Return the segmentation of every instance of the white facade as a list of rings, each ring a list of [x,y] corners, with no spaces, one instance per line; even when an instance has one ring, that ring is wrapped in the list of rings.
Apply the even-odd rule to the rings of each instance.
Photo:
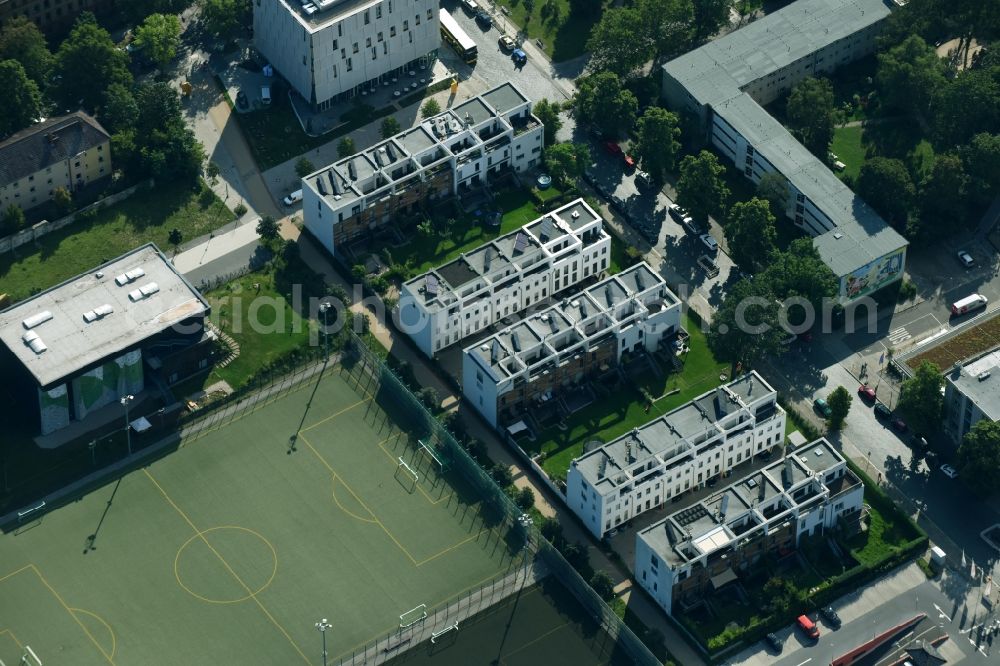
[[[843,458],[827,440],[822,438],[803,446],[765,468],[747,476],[703,500],[676,512],[637,533],[632,575],[668,615],[672,613],[674,603],[684,598],[696,601],[732,580],[769,553],[795,549],[803,536],[820,534],[835,527],[848,516],[860,522],[864,500],[864,487],[847,466]]]
[[[662,278],[643,262],[586,289],[570,294],[554,305],[502,330],[463,350],[463,394],[494,428],[502,425],[498,412],[501,406],[513,409],[533,399],[551,399],[553,389],[576,385],[597,365],[611,359],[618,362],[625,352],[654,351],[662,341],[676,334],[681,328],[680,300],[669,290]]]
[[[777,403],[777,393],[754,371],[711,391],[607,444],[572,461],[567,477],[566,502],[597,538],[646,511],[657,508],[689,489],[701,487],[710,479],[728,474],[734,467],[783,442],[786,414]]]
[[[510,233],[495,239],[449,263],[432,270],[405,283],[400,294],[398,324],[427,356],[431,357],[439,351],[494,324],[607,269],[610,258],[610,236],[604,231],[602,218],[580,198]]]
[[[531,113],[531,103],[512,83],[505,83],[439,114],[364,151],[343,159],[308,176],[302,180],[304,225],[331,254],[338,255],[338,246],[371,232],[395,219],[395,215],[413,212],[426,201],[456,194],[485,184],[508,169],[518,172],[534,167],[541,159],[544,126]]]
[[[340,94],[352,95],[366,84],[419,59],[432,56],[441,42],[437,2],[432,0],[314,0],[304,5],[296,0],[254,0],[254,42],[256,47],[305,99],[318,108],[325,108]]]
[[[965,435],[981,420],[1000,421],[1000,350],[993,350],[961,365],[957,365],[945,374],[944,413],[944,430],[952,439],[955,445],[960,445]]]

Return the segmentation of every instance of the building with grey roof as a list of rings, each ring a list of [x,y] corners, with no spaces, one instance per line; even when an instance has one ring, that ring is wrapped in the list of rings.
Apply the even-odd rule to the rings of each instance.
[[[351,243],[364,242],[385,231],[387,226],[405,217],[415,221],[427,203],[471,191],[511,171],[520,172],[533,167],[540,161],[544,128],[531,112],[531,102],[509,81],[430,118],[422,120],[418,125],[302,178],[304,226],[333,256],[347,252]]]
[[[698,115],[712,144],[755,184],[766,173],[779,173],[787,180],[789,191],[786,213],[800,229],[812,236],[818,253],[839,279],[839,300],[844,304],[902,278],[908,243],[762,107],[787,92],[802,79],[831,72],[838,66],[874,52],[876,35],[890,10],[884,0],[800,0],[740,29],[663,65],[663,95],[673,107],[686,109]]]
[[[161,372],[167,384],[175,380],[171,358],[179,359],[205,340],[204,321],[211,307],[153,244],[147,244],[0,312],[0,366],[9,370],[10,382],[21,395],[36,395],[42,434],[49,434],[128,394],[138,393],[145,385],[145,374],[150,370]],[[196,362],[199,369],[207,366],[208,344]],[[186,357],[180,365],[187,366],[191,359]]]
[[[952,439],[956,446],[960,444],[966,433],[980,421],[984,419],[994,422],[1000,421],[1000,349],[995,349],[965,362],[957,364],[945,375],[944,412],[944,430]]]
[[[412,83],[417,72],[423,77],[433,62],[440,43],[440,25],[437,1],[429,0],[257,0],[253,3],[254,45],[305,100],[318,110],[326,109],[338,101],[360,96],[374,87],[400,79],[400,86]]]
[[[777,393],[760,375],[752,371],[700,396],[608,443],[587,452],[572,461],[567,477],[566,502],[597,538],[644,512],[658,508],[689,490],[703,487],[710,479],[729,474],[733,468],[783,443],[786,413],[777,403]]]
[[[51,200],[55,190],[61,187],[72,192],[112,175],[110,136],[94,118],[81,111],[63,116],[54,117],[28,127],[0,142],[0,207],[5,208],[12,204],[26,210]]]
[[[723,586],[747,574],[762,557],[772,553],[788,553],[795,549],[803,536],[820,534],[839,525],[849,531],[858,530],[863,514],[864,486],[848,467],[843,457],[824,437],[802,446],[764,468],[740,479],[696,503],[673,513],[637,532],[633,576],[667,614],[671,614],[675,604],[693,603],[710,595]]]
[[[533,314],[466,348],[462,358],[463,394],[488,422],[496,428],[514,433],[525,428],[524,420],[533,405],[546,403],[559,404],[563,392],[576,390],[596,373],[616,366],[625,354],[655,351],[662,343],[673,338],[681,329],[680,300],[668,288],[662,278],[643,262],[582,290],[567,294],[547,308]]]
[[[396,325],[409,336],[423,353],[431,357],[441,350],[551,297],[555,297],[583,281],[595,278],[608,268],[610,257],[610,236],[604,231],[602,218],[581,199],[577,199],[527,224],[402,284]]]

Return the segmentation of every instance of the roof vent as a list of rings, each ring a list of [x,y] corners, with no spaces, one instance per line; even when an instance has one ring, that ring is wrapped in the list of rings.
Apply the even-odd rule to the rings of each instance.
[[[39,355],[46,351],[47,347],[38,335],[38,334],[32,331],[29,331],[22,336],[22,340],[38,355]]]
[[[152,282],[138,289],[134,290],[128,294],[129,298],[134,302],[140,301],[153,295],[159,291],[158,283]]]
[[[22,322],[24,328],[27,330],[34,328],[52,319],[53,317],[52,313],[46,310],[38,313],[27,318]]]
[[[839,240],[839,239],[843,238],[844,234],[840,232],[835,232],[833,235],[835,239]]]
[[[96,320],[101,319],[109,315],[113,312],[113,308],[110,304],[105,304],[84,313],[83,318],[87,323],[91,323]]]
[[[581,216],[580,215],[579,211],[575,211],[575,209],[571,214],[571,216],[573,219],[577,219]]]
[[[990,371],[984,371],[977,376],[978,381],[982,382],[989,378],[991,375]]]
[[[118,286],[122,286],[131,283],[145,275],[145,271],[141,268],[136,268],[115,277],[115,281]]]
[[[99,271],[95,273],[95,277],[98,279],[100,279],[104,277],[104,273],[101,271]]]

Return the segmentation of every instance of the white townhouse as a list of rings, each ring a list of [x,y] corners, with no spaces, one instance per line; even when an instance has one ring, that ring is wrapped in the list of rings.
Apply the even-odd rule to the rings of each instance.
[[[581,282],[599,276],[609,265],[611,240],[603,225],[603,219],[582,199],[577,199],[511,232],[499,237],[447,263],[403,284],[398,305],[398,325],[427,357],[433,357],[437,352],[549,298],[555,296]]]

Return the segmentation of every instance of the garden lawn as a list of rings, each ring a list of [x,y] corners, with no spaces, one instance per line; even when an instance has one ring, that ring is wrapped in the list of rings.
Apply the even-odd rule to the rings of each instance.
[[[531,453],[545,452],[546,456],[541,466],[554,479],[565,479],[571,460],[581,455],[586,442],[595,439],[607,442],[683,404],[720,384],[720,375],[728,370],[728,364],[716,362],[708,348],[704,335],[696,321],[686,315],[684,325],[690,335],[690,351],[685,359],[683,372],[659,377],[648,373],[624,390],[616,391],[570,417],[565,431],[554,427],[542,432],[535,442],[525,442],[521,444]],[[646,412],[642,388],[655,398],[652,408]]]
[[[511,19],[526,32],[530,40],[542,39],[542,47],[555,63],[580,56],[585,52],[586,42],[593,27],[600,18],[601,10],[595,11],[593,15],[583,16],[571,12],[571,3],[567,0],[535,0],[529,12],[523,0],[504,0],[496,4],[508,8]],[[513,26],[508,26],[508,31],[513,32]],[[501,27],[506,21],[500,21]]]
[[[233,213],[202,183],[194,187],[166,181],[148,190],[141,189],[128,199],[99,211],[93,221],[82,220],[40,238],[36,243],[23,246],[14,252],[0,255],[0,293],[7,293],[15,300],[20,300],[113,259],[147,242],[153,242],[166,253],[170,255],[169,233],[176,228],[181,232],[184,243],[233,221]]]
[[[835,129],[833,141],[831,145],[831,152],[837,155],[839,160],[846,165],[845,170],[838,173],[843,176],[848,176],[852,179],[856,179],[866,158],[866,150],[862,142],[863,128],[855,125],[850,127],[839,127]]]

